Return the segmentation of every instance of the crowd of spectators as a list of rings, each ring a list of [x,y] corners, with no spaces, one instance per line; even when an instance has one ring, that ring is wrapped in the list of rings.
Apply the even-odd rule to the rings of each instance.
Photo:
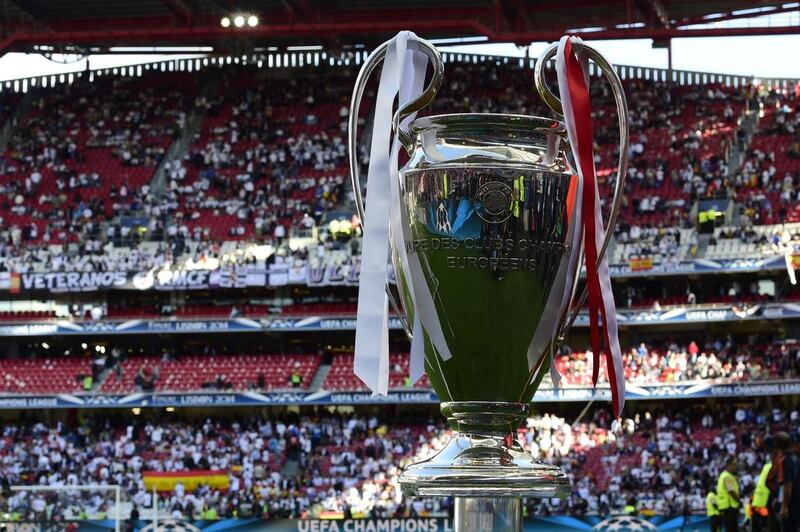
[[[344,68],[283,78],[249,67],[231,65],[200,81],[187,73],[153,73],[140,78],[106,77],[35,91],[29,115],[13,130],[0,162],[0,271],[139,271],[184,264],[200,267],[295,264],[317,261],[336,250],[354,254],[359,246],[334,239],[322,225],[326,212],[352,210],[347,182],[346,123],[354,72]],[[403,422],[376,415],[280,415],[243,419],[224,417],[191,420],[147,413],[126,418],[82,416],[57,422],[26,420],[5,423],[0,433],[0,511],[26,519],[107,516],[114,502],[110,493],[13,493],[6,488],[19,483],[64,486],[113,483],[124,487],[124,499],[140,516],[153,502],[144,486],[143,471],[219,470],[229,478],[227,491],[204,485],[194,491],[181,484],[161,497],[161,514],[178,518],[203,517],[415,516],[447,514],[453,508],[447,499],[404,500],[396,482],[400,468],[441,448],[451,433],[439,419]],[[670,261],[697,254],[698,241],[688,214],[692,201],[712,198],[735,199],[742,208],[743,226],[711,237],[784,247],[748,227],[791,220],[800,201],[800,118],[797,91],[765,91],[753,100],[763,105],[759,127],[740,168],[729,168],[729,152],[737,141],[743,147],[740,124],[746,92],[716,85],[681,86],[646,80],[626,80],[631,116],[630,167],[616,237],[624,258],[656,255]],[[687,410],[665,404],[660,411],[631,408],[630,416],[613,423],[603,409],[594,410],[591,420],[571,422],[553,413],[530,417],[520,430],[523,444],[537,456],[562,466],[572,477],[575,494],[563,501],[529,501],[530,511],[605,514],[619,511],[633,499],[641,512],[668,514],[703,511],[704,496],[728,455],[740,456],[742,492],[750,491],[764,458],[763,437],[770,430],[798,431],[798,410],[762,405]],[[626,379],[633,384],[763,380],[800,377],[800,350],[795,344],[754,341],[740,344],[728,338],[704,344],[638,345],[625,353]],[[531,89],[531,70],[512,63],[450,64],[433,112],[487,112],[548,115]],[[604,198],[610,198],[615,171],[616,116],[606,84],[592,83],[598,168]],[[566,385],[590,385],[592,353],[562,353],[555,361]],[[121,372],[125,356],[116,348],[94,355],[88,388]],[[167,371],[136,363],[135,389],[152,390]],[[164,160],[170,146],[200,121],[185,153]],[[293,250],[286,243],[292,236],[308,236],[321,244]],[[680,295],[689,304],[714,296],[691,289]],[[0,117],[9,117],[18,98],[2,97]],[[271,245],[271,256],[249,252],[250,245]],[[228,389],[233,385],[220,373],[211,387]],[[627,306],[637,306],[647,296],[633,292]],[[163,184],[152,181],[163,162]],[[122,223],[121,214],[140,221]],[[363,146],[359,162],[369,162]]]
[[[309,71],[314,83],[296,77],[276,79],[254,68],[235,66],[215,72],[212,96],[176,89],[192,77],[185,73],[165,86],[177,90],[154,95],[154,73],[141,78],[81,82],[37,95],[28,129],[18,128],[0,162],[0,193],[8,197],[6,217],[0,208],[0,268],[19,272],[32,267],[46,268],[109,269],[120,266],[141,269],[183,257],[197,242],[208,248],[230,240],[280,245],[291,235],[310,235],[324,212],[343,206],[349,193],[344,185],[347,170],[344,140],[351,70]],[[165,186],[151,187],[150,181],[170,142],[187,133],[187,116],[198,116],[202,126],[183,157],[164,161]],[[138,251],[142,239],[164,242],[149,258]],[[50,246],[75,242],[72,254]],[[133,147],[153,144],[152,153],[138,153]],[[124,168],[143,168],[134,178]],[[150,87],[129,98],[131,90]],[[46,194],[55,186],[60,194]],[[117,258],[107,258],[117,248]],[[127,221],[115,215],[131,215]],[[95,171],[80,171],[95,166]]]
[[[796,343],[760,341],[741,343],[729,336],[723,339],[712,340],[701,345],[693,341],[684,346],[671,341],[666,345],[658,348],[642,343],[623,352],[623,365],[627,382],[640,385],[705,381],[722,382],[742,382],[762,380],[791,379],[800,377],[800,346]],[[567,348],[562,348],[562,354],[556,358],[555,363],[563,379],[561,384],[591,386],[593,352],[572,352]],[[601,380],[605,380],[605,363],[601,362]]]
[[[697,256],[698,236],[694,230],[681,229],[677,227],[668,227],[642,226],[628,223],[623,221],[617,224],[614,231],[615,237],[615,244],[610,261],[615,264],[622,263],[635,258],[648,257],[657,257],[656,262],[661,262],[666,264],[675,263],[681,260]]]
[[[635,208],[638,213],[662,212],[677,220],[685,219],[681,212],[688,201],[717,195],[728,188],[729,170],[726,161],[744,106],[744,95],[737,89],[715,85],[679,87],[664,83],[653,83],[642,80],[631,80],[626,92],[630,99],[632,137],[628,177],[641,193]],[[601,140],[610,138],[600,135]],[[613,127],[612,121],[607,127]]]
[[[704,257],[711,260],[722,258],[732,259],[775,256],[789,257],[800,252],[800,223],[787,223],[772,225],[752,225],[748,222],[747,213],[742,218],[749,223],[739,226],[722,226],[716,229],[709,239]]]
[[[745,95],[741,90],[719,85],[681,86],[669,83],[633,79],[624,82],[629,105],[631,134],[630,163],[621,219],[643,231],[663,227],[688,227],[690,222],[686,206],[693,200],[725,194],[730,186],[727,159],[744,107]],[[434,104],[433,112],[488,112],[547,116],[551,114],[530,89],[531,80],[528,69],[513,62],[490,63],[475,65],[453,65],[448,68],[445,82]],[[613,189],[618,137],[613,97],[606,84],[599,82],[591,85],[594,114],[594,132],[598,147],[596,162],[604,194],[608,197]]]
[[[255,254],[249,246],[232,243],[206,242],[186,243],[163,242],[139,243],[131,246],[117,247],[111,242],[89,241],[73,248],[60,246],[55,248],[41,246],[11,249],[0,246],[0,271],[9,271],[21,273],[36,272],[62,272],[145,271],[167,266],[179,268],[212,269],[223,266],[244,266],[256,262]],[[263,267],[265,258],[260,261]],[[2,255],[4,249],[8,254]]]
[[[163,241],[135,241],[119,247],[111,241],[90,241],[62,246],[30,246],[19,248],[0,244],[0,272],[101,272],[105,271],[132,272],[152,270],[164,267],[173,270],[236,268],[246,269],[252,267],[262,270],[272,264],[297,266],[351,262],[357,258],[360,252],[361,240],[360,224],[347,224],[346,230],[333,231],[330,227],[320,228],[313,238],[301,238],[290,240],[285,237],[277,237],[266,244],[260,241],[236,240],[209,240],[189,241],[179,238]]]
[[[182,256],[189,242],[220,242],[230,240],[277,244],[294,235],[312,235],[329,211],[351,210],[345,143],[349,98],[355,71],[349,67],[308,69],[288,78],[248,65],[228,65],[208,73],[150,72],[141,77],[100,76],[90,83],[85,76],[72,84],[36,90],[31,110],[14,132],[0,163],[0,194],[7,199],[0,207],[0,259],[16,268],[31,248],[39,260],[61,251],[48,249],[49,244],[77,243],[86,259],[103,264],[108,242],[130,244],[153,239],[166,242],[158,252]],[[754,148],[740,172],[728,169],[728,152],[736,140],[748,90],[718,85],[684,86],[641,79],[625,80],[631,115],[631,162],[617,237],[635,246],[626,255],[661,255],[666,260],[697,248],[675,230],[692,226],[688,206],[696,199],[736,196],[755,223],[786,217],[799,188],[797,172],[783,164],[795,151]],[[513,61],[489,61],[476,64],[451,63],[432,112],[485,112],[548,115],[548,111],[530,89],[531,70]],[[614,183],[616,123],[613,99],[605,83],[592,83],[598,168],[603,196],[609,197]],[[771,139],[798,133],[793,91],[764,91],[756,101],[764,104],[763,136]],[[173,141],[195,130],[186,150],[163,159]],[[150,184],[157,167],[163,162],[163,180]],[[123,223],[119,214],[136,214],[138,223]],[[776,217],[759,215],[776,208]],[[361,164],[369,162],[362,145]]]
[[[658,412],[641,411],[612,425],[610,430],[604,429],[608,417],[600,410],[590,423],[569,424],[554,415],[530,422],[535,430],[530,445],[547,459],[573,474],[573,495],[562,501],[542,501],[533,509],[540,514],[559,513],[606,515],[629,503],[642,515],[683,515],[705,512],[705,494],[715,489],[718,476],[728,458],[736,455],[740,467],[737,472],[741,493],[746,497],[751,495],[760,471],[767,458],[763,443],[765,435],[783,429],[796,436],[800,419],[797,411],[776,407],[745,405],[711,405],[699,404],[693,409],[665,406]],[[545,443],[544,447],[535,442],[537,438]]]
[[[0,238],[5,246],[37,245],[96,240],[101,236],[104,222],[114,217],[122,206],[128,207],[136,190],[148,184],[156,168],[172,142],[184,128],[195,85],[189,73],[151,73],[141,77],[100,76],[91,81],[84,75],[71,84],[34,89],[28,114],[12,129],[9,141],[0,159]]]
[[[204,389],[243,391],[285,391],[292,387],[317,392],[318,388],[309,389],[322,365],[331,365],[318,389],[332,391],[358,391],[367,389],[352,371],[352,353],[331,353],[321,346],[294,344],[292,352],[267,353],[263,347],[181,344],[167,345],[162,342],[156,347],[95,344],[65,344],[58,347],[45,343],[33,342],[19,347],[27,357],[0,359],[0,392],[48,394],[78,391],[113,394],[155,391],[163,393],[200,391]],[[793,340],[777,341],[764,336],[746,340],[729,336],[702,341],[664,339],[624,346],[623,365],[627,382],[638,385],[719,384],[800,379],[800,344]],[[563,346],[555,357],[555,366],[561,376],[561,386],[591,387],[593,353]],[[408,379],[409,354],[399,351],[391,354],[391,389],[430,389],[430,383],[424,378],[415,383]],[[601,354],[600,384],[606,383],[605,363]],[[84,387],[86,375],[92,378],[88,388]],[[553,385],[547,375],[542,386]]]
[[[668,283],[643,281],[620,284],[615,287],[615,302],[618,308],[624,308],[659,311],[669,308],[691,308],[700,305],[717,305],[732,309],[747,307],[753,310],[757,305],[769,303],[797,301],[800,297],[800,291],[789,287],[782,291],[779,280],[739,276],[730,278],[717,278],[712,282],[689,280]]]
[[[755,230],[754,226],[728,227],[723,227],[717,236],[712,237],[712,246],[719,240],[737,240],[743,243],[751,243],[770,246],[773,253],[777,253],[792,242],[800,239],[800,232],[794,224],[776,225],[770,235]]]
[[[737,197],[746,223],[765,224],[800,221],[800,125],[800,114],[796,111],[800,102],[800,85],[789,88],[761,89],[759,97],[759,122],[740,170],[735,178],[738,193]]]
[[[196,240],[253,238],[263,241],[281,241],[286,236],[312,230],[324,213],[345,204],[347,167],[345,142],[350,88],[353,82],[353,72],[348,69],[335,69],[329,73],[307,72],[313,81],[296,76],[289,78],[271,78],[254,67],[236,67],[221,71],[215,95],[200,97],[194,107],[203,117],[202,128],[183,157],[167,163],[168,184],[162,197],[159,215],[164,219],[168,238],[178,235]]]
[[[82,417],[71,422],[16,422],[4,424],[0,448],[3,490],[0,505],[7,514],[29,519],[103,517],[113,510],[113,494],[94,492],[84,499],[68,492],[14,493],[6,489],[12,485],[72,486],[114,484],[122,486],[125,505],[141,517],[152,507],[152,493],[144,487],[144,472],[215,471],[227,476],[227,489],[214,488],[202,482],[196,490],[179,483],[159,497],[159,514],[178,519],[248,517],[296,518],[328,516],[379,517],[448,515],[453,505],[450,499],[403,499],[397,481],[401,468],[440,449],[451,434],[441,418],[433,415],[427,422],[406,415],[403,422],[371,414],[274,415],[242,419],[219,417],[184,419],[168,416]],[[797,435],[799,411],[763,405],[720,406],[690,410],[665,404],[656,411],[630,407],[630,414],[614,422],[602,408],[571,423],[557,414],[531,416],[519,429],[522,445],[536,456],[562,467],[573,481],[573,494],[565,500],[527,501],[535,513],[604,514],[621,511],[631,500],[643,514],[701,513],[705,508],[704,499],[726,458],[735,454],[740,460],[739,480],[743,494],[750,493],[765,456],[762,439],[769,431],[784,430]]]

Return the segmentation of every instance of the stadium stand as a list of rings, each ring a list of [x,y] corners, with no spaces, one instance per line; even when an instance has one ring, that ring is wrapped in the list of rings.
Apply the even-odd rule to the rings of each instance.
[[[180,303],[139,304],[129,301],[117,301],[108,306],[87,302],[84,311],[71,311],[67,305],[51,304],[49,310],[0,310],[0,323],[48,323],[68,322],[83,323],[101,320],[167,320],[174,318],[185,320],[213,320],[243,318],[312,317],[352,317],[356,315],[356,304],[351,302],[353,294],[347,293],[337,296],[326,296],[326,302],[274,304],[251,303],[247,300],[235,300],[224,303],[197,301],[190,299]],[[615,287],[617,309],[658,310],[705,307],[719,305],[782,303],[797,301],[800,296],[800,291],[790,285],[769,294],[762,289],[755,278],[731,278],[711,284],[686,279],[676,283],[630,283]],[[711,259],[747,258],[746,250],[754,250],[753,258],[769,253],[777,245],[768,243],[748,244],[738,240],[730,243],[721,238],[721,243],[709,247]],[[753,227],[754,234],[770,234],[770,228]],[[720,233],[724,234],[727,228],[722,228]],[[292,301],[303,301],[299,297]],[[93,315],[93,310],[100,313]]]
[[[91,356],[41,357],[25,359],[0,359],[0,392],[27,393],[57,393],[84,390],[80,376],[92,374],[95,379],[93,393],[130,393],[143,391],[176,392],[212,390],[261,391],[308,389],[321,367],[323,357],[319,354],[172,354],[160,355],[126,354],[115,348]],[[634,384],[664,384],[694,382],[733,382],[790,380],[800,377],[800,345],[794,342],[766,342],[737,344],[728,339],[710,341],[701,346],[694,342],[681,346],[671,342],[664,346],[648,346],[643,343],[628,348],[624,355],[625,379]],[[565,346],[554,361],[565,386],[591,386],[591,352],[573,352]],[[353,356],[349,353],[338,353],[333,356],[319,389],[333,391],[359,391],[367,389],[353,373]],[[426,375],[415,383],[409,382],[409,354],[399,352],[390,354],[390,388],[395,390],[412,389],[431,389]],[[600,382],[606,382],[605,363],[601,361]],[[296,372],[300,380],[296,387],[290,379]],[[90,371],[93,364],[100,367],[94,372]],[[544,383],[550,384],[548,375]]]
[[[182,72],[151,72],[132,78],[108,76],[35,90],[32,108],[25,120],[31,127],[15,129],[2,160],[0,186],[9,199],[0,212],[4,253],[0,253],[0,267],[13,271],[45,265],[54,270],[73,264],[82,268],[160,264],[165,254],[173,261],[196,253],[191,241],[204,241],[209,248],[228,240],[278,243],[321,226],[326,211],[350,207],[345,185],[344,124],[353,71],[345,67],[301,73],[314,79],[282,78],[247,65],[229,65],[211,75]],[[612,263],[645,256],[658,262],[695,256],[699,246],[689,213],[695,199],[736,197],[746,219],[757,225],[794,220],[798,186],[795,149],[797,115],[794,92],[765,91],[755,102],[763,106],[762,117],[740,172],[729,171],[729,155],[746,125],[745,90],[718,84],[684,85],[641,79],[625,80],[632,111],[631,165]],[[530,89],[530,70],[512,61],[490,61],[475,65],[454,65],[432,112],[472,111],[547,114]],[[610,196],[615,158],[612,101],[603,83],[593,85],[597,139],[602,149],[598,161],[603,195]],[[186,150],[164,164],[165,186],[150,189],[150,179],[174,139],[196,131]],[[141,233],[117,224],[119,212],[133,212],[149,220],[147,238],[166,239],[163,246],[140,247]],[[80,245],[80,260],[56,246],[70,242]],[[150,87],[156,85],[167,88],[156,97]],[[766,170],[771,176],[767,183],[760,175]],[[61,206],[68,197],[71,209]]]
[[[233,268],[243,279],[249,270],[355,262],[360,244],[357,225],[340,239],[328,227],[328,214],[352,213],[344,145],[348,100],[355,73],[349,66],[279,73],[239,64],[200,73],[151,71],[140,77],[103,76],[69,85],[34,89],[30,95],[0,94],[0,119],[7,120],[25,99],[31,108],[19,123],[7,125],[10,141],[0,160],[0,272],[155,271],[163,267]],[[398,469],[440,448],[450,433],[443,422],[419,420],[401,411],[406,405],[342,412],[328,405],[294,415],[281,407],[252,411],[243,419],[240,410],[167,414],[160,408],[125,409],[125,416],[87,410],[58,422],[9,418],[0,431],[0,477],[8,484],[77,485],[114,482],[125,486],[125,498],[140,509],[150,506],[150,493],[143,488],[143,471],[224,470],[229,489],[177,489],[162,493],[162,512],[175,518],[197,516],[212,507],[218,517],[291,517],[447,515],[451,501],[401,498],[397,484]],[[610,252],[613,265],[644,258],[667,264],[694,258],[721,260],[768,257],[800,251],[800,150],[796,93],[759,88],[625,79],[632,115],[631,164],[623,209]],[[260,286],[256,290],[178,291],[115,297],[105,292],[58,295],[28,311],[15,294],[0,319],[8,327],[69,322],[98,326],[104,350],[56,357],[17,341],[0,360],[0,391],[5,399],[61,393],[99,403],[114,395],[199,395],[214,392],[361,392],[366,388],[353,373],[350,332],[329,331],[249,350],[232,345],[213,354],[193,345],[176,350],[150,346],[123,353],[104,320],[209,320],[354,316],[354,290],[318,292],[301,284],[297,290]],[[798,431],[797,407],[777,396],[768,402],[744,398],[695,409],[677,401],[640,402],[618,422],[597,406],[571,424],[563,412],[532,416],[520,431],[524,444],[536,455],[569,471],[576,493],[564,501],[529,502],[529,514],[618,514],[635,493],[638,512],[664,515],[703,511],[705,493],[729,453],[742,457],[742,490],[751,489],[764,458],[763,435],[781,429]],[[780,329],[781,341],[740,331],[728,337],[726,324],[715,329],[660,333],[627,331],[624,358],[626,379],[633,385],[743,383],[794,384],[800,376],[800,350],[789,325]],[[800,300],[797,289],[784,284],[764,293],[758,273],[667,280],[642,278],[615,283],[618,307],[640,310],[718,305],[743,307]],[[465,111],[548,114],[531,91],[531,70],[511,60],[451,65],[433,113]],[[610,198],[616,161],[612,100],[603,84],[592,83],[602,195]],[[564,386],[591,388],[591,354],[581,336],[554,358]],[[394,390],[429,391],[428,377],[408,383],[408,344],[392,344],[389,386]],[[108,513],[112,500],[100,494],[84,500],[47,496],[48,510],[63,515]],[[718,201],[726,212],[709,232],[699,231],[693,212],[708,201]],[[34,519],[42,518],[38,496],[13,495],[3,500],[7,509]]]
[[[6,322],[21,321],[36,321],[52,319],[57,317],[56,312],[54,311],[0,311],[0,321]]]
[[[623,357],[626,381],[635,384],[640,384],[711,381],[738,382],[756,380],[790,379],[800,377],[800,347],[780,343],[744,345],[737,346],[717,341],[701,349],[694,341],[687,346],[678,347],[674,345],[667,349],[648,348],[644,343],[625,352]],[[591,385],[591,352],[579,352],[555,358],[556,367],[567,385]],[[601,355],[601,379],[606,381],[604,355]]]
[[[100,235],[101,223],[138,200],[142,189],[146,190],[158,164],[176,135],[185,127],[186,115],[194,95],[195,80],[187,73],[166,73],[160,72],[132,78],[108,76],[35,90],[31,107],[23,126],[15,127],[3,157],[2,192],[9,199],[0,206],[6,240],[16,246],[23,244],[57,244],[97,239]]]
[[[634,258],[651,257],[655,263],[669,260],[676,261],[689,257],[692,247],[697,248],[697,238],[693,229],[685,229],[632,225],[623,223],[617,226],[615,244],[609,260],[614,264],[625,263]]]
[[[336,354],[333,359],[329,372],[322,384],[323,389],[340,391],[367,390],[366,386],[353,374],[353,354]],[[412,387],[430,389],[430,384],[426,375],[415,383],[411,383],[409,377],[409,355],[405,353],[390,353],[390,369],[389,386],[396,389]]]
[[[209,389],[242,391],[255,389],[263,391],[277,389],[292,389],[291,377],[296,372],[300,378],[298,388],[307,389],[317,371],[320,361],[318,355],[294,355],[272,354],[250,355],[238,354],[234,355],[190,355],[171,360],[153,356],[135,356],[119,362],[119,371],[115,367],[101,385],[99,391],[109,393],[126,393],[148,389],[158,391],[189,391]]]
[[[746,227],[723,226],[715,229],[714,235],[704,256],[708,259],[731,259],[747,257],[782,254],[786,248],[792,249],[800,244],[800,223],[787,223],[774,225],[757,225]]]
[[[716,85],[696,86],[690,87],[648,82],[644,80],[632,80],[625,89],[631,98],[632,120],[631,165],[622,221],[642,227],[683,227],[687,225],[686,206],[689,201],[726,193],[728,175],[727,158],[744,109],[744,100],[735,88]],[[613,150],[604,149],[604,158],[598,166],[600,173],[612,174],[615,160]],[[609,144],[609,135],[600,129],[597,134],[599,141]],[[606,130],[615,127],[609,111],[605,111],[604,116],[608,123]],[[610,187],[605,191],[610,194]]]
[[[619,232],[630,232],[630,224],[642,230],[666,227],[688,228],[687,211],[684,207],[692,200],[712,196],[726,189],[728,150],[734,142],[738,125],[744,111],[744,98],[738,89],[721,85],[689,86],[639,79],[624,82],[631,112],[631,162]],[[517,65],[499,62],[486,66],[456,67],[448,71],[448,80],[436,100],[434,112],[490,112],[550,115],[530,90],[531,80],[530,71]],[[593,89],[595,137],[603,149],[597,165],[599,175],[605,180],[601,188],[605,198],[611,195],[616,158],[614,108],[610,93],[604,84],[594,84]]]
[[[346,197],[344,186],[347,171],[343,124],[348,114],[347,102],[353,74],[345,68],[320,78],[319,73],[308,73],[314,80],[293,77],[286,79],[267,78],[257,67],[234,67],[221,73],[216,100],[205,100],[205,115],[200,132],[182,161],[172,161],[169,169],[168,202],[177,207],[174,215],[181,231],[185,228],[194,239],[283,239],[293,227],[310,229],[322,213],[338,205],[340,200]]]
[[[72,358],[42,358],[21,360],[17,359],[0,359],[0,391],[4,392],[34,394],[39,393],[53,393],[76,392],[83,389],[82,375],[91,375],[91,359],[84,357],[74,357]]]
[[[438,515],[448,510],[448,499],[401,499],[397,483],[398,468],[439,449],[450,435],[443,422],[436,424],[408,421],[399,423],[377,417],[287,416],[272,418],[201,418],[194,422],[177,419],[166,422],[135,418],[89,418],[71,424],[3,424],[0,453],[9,458],[0,462],[0,473],[11,484],[76,485],[110,481],[124,486],[126,498],[143,509],[153,503],[141,480],[147,471],[229,471],[227,491],[201,485],[196,491],[179,485],[160,496],[164,511],[175,518],[198,516],[212,506],[219,517],[282,517],[354,515],[380,517]],[[686,506],[690,512],[702,512],[706,492],[729,454],[737,454],[743,463],[739,478],[743,494],[751,491],[765,457],[763,436],[778,430],[798,431],[799,411],[740,405],[722,405],[717,410],[694,412],[667,406],[655,411],[643,410],[612,425],[605,410],[595,410],[591,418],[571,426],[560,416],[549,414],[529,418],[520,431],[521,442],[535,455],[562,466],[572,479],[575,494],[560,502],[550,499],[527,503],[540,515],[558,512],[576,515],[617,513],[634,496],[638,512],[678,516]],[[98,493],[90,502],[50,499],[60,512],[107,512],[113,500]],[[8,509],[31,519],[39,518],[33,496],[14,495],[7,499]]]
[[[798,195],[800,174],[800,116],[797,112],[797,105],[800,100],[800,89],[795,87],[787,90],[762,88],[759,94],[758,126],[754,132],[740,171],[737,175],[738,197],[746,222],[754,224],[773,224],[799,221]]]

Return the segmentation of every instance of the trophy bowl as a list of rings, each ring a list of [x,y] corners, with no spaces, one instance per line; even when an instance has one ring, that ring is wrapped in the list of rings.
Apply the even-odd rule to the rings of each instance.
[[[560,270],[568,268],[571,247],[567,239],[572,208],[568,203],[572,174],[562,151],[558,149],[564,131],[556,120],[535,117],[480,114],[457,114],[419,118],[412,124],[416,142],[406,165],[400,170],[402,202],[411,238],[405,241],[405,252],[417,254],[426,286],[435,301],[436,315],[453,356],[444,361],[430,342],[426,342],[425,370],[440,399],[445,402],[476,401],[529,403],[548,366],[548,357],[531,345],[538,325],[550,321],[541,319],[548,312],[557,312],[546,305]],[[403,305],[413,316],[412,300],[401,286]],[[410,276],[400,268],[403,280]]]
[[[419,118],[411,124],[414,142],[408,162],[400,171],[403,215],[408,228],[405,252],[417,255],[423,284],[415,280],[413,289],[430,291],[437,318],[452,356],[445,360],[426,336],[424,370],[442,403],[442,411],[457,432],[440,453],[407,469],[399,479],[405,493],[431,496],[504,495],[539,497],[566,496],[570,482],[558,468],[535,461],[517,442],[515,431],[528,413],[528,405],[549,366],[548,351],[556,314],[560,314],[563,294],[550,298],[560,278],[563,285],[573,250],[568,238],[575,199],[575,180],[561,148],[565,130],[555,119],[490,114],[456,114]],[[414,307],[404,281],[413,275],[399,267],[399,290],[404,307],[413,320]],[[393,264],[401,265],[395,245]],[[537,328],[542,339],[536,346]]]
[[[565,124],[556,119],[531,116],[471,113],[416,117],[416,112],[432,101],[441,83],[444,67],[437,49],[417,37],[408,40],[409,51],[426,55],[434,71],[428,87],[405,104],[402,97],[391,122],[395,135],[394,158],[401,143],[409,157],[403,168],[388,169],[392,188],[389,240],[397,295],[387,289],[388,297],[401,319],[407,334],[424,345],[424,368],[441,402],[441,411],[455,432],[440,452],[405,469],[399,480],[404,495],[457,496],[456,514],[476,512],[481,500],[527,497],[564,497],[570,493],[570,481],[560,468],[538,461],[518,443],[517,430],[529,413],[531,400],[550,366],[553,353],[577,314],[570,308],[575,297],[582,252],[582,233],[579,229],[583,181],[576,176]],[[627,162],[627,110],[621,84],[612,67],[592,48],[575,42],[585,55],[592,58],[611,84],[619,110],[620,136],[620,161],[609,223],[599,255],[603,256],[619,209]],[[382,59],[406,54],[387,50],[391,40],[372,52],[359,73],[350,109],[349,138],[351,173],[358,213],[364,219],[358,163],[356,159],[358,112],[367,80]],[[563,112],[559,101],[544,84],[543,66],[557,49],[551,45],[538,60],[533,81],[545,101],[557,113]],[[495,522],[486,529],[505,529]]]

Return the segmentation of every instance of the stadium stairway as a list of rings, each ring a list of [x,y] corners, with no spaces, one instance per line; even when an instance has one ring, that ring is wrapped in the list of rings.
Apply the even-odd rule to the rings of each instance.
[[[329,373],[331,368],[331,364],[321,364],[318,369],[313,380],[312,381],[309,386],[309,391],[313,393],[319,391],[323,383],[327,377]]]
[[[745,131],[744,142],[740,143],[737,138],[733,143],[729,152],[727,162],[730,174],[732,174],[743,166],[754,132],[756,131],[758,123],[758,113],[752,110],[742,112],[741,119],[740,128]],[[739,212],[736,201],[728,201],[724,219],[728,221],[728,225],[737,225]],[[698,243],[696,256],[701,257],[705,256],[706,251],[709,246],[711,235],[699,233],[698,236]],[[698,218],[700,200],[695,200],[692,204],[690,215],[690,219],[696,221]]]
[[[735,142],[731,151],[731,155],[729,158],[729,168],[732,173],[741,169],[745,162],[745,156],[750,149],[753,137],[758,128],[759,118],[758,110],[750,109],[744,113],[740,127],[745,133],[742,144]],[[737,202],[731,200],[725,219],[729,221],[728,225],[739,225],[739,216],[742,210],[738,208]]]
[[[301,470],[300,465],[298,461],[294,459],[287,459],[281,468],[280,472],[283,478],[293,478],[297,477],[301,474]]]
[[[0,153],[4,152],[7,144],[10,139],[13,132],[17,125],[23,119],[27,116],[34,99],[33,91],[28,91],[16,105],[10,118],[0,129]]]
[[[749,142],[755,129],[754,118],[754,113],[744,113],[740,128],[746,132],[744,139],[744,146],[739,142],[734,142],[731,149],[728,163],[729,165],[729,169],[736,169],[740,168],[744,161],[744,156],[749,146]]]
[[[112,375],[113,369],[106,367],[98,376],[96,380],[93,383],[91,392],[99,392],[103,384],[108,377]]]
[[[367,115],[364,119],[364,123],[360,126],[359,133],[359,146],[370,146],[372,137],[374,117],[375,113],[375,102],[369,102],[369,111]],[[348,194],[337,211],[354,213],[356,210],[355,195]],[[367,171],[367,167],[362,167],[360,176],[362,189],[361,193],[363,198],[365,194]],[[341,218],[341,212],[326,213],[322,223],[326,223],[332,220]]]
[[[166,170],[167,163],[176,160],[182,160],[196,136],[200,134],[203,121],[203,114],[195,108],[187,115],[184,129],[180,137],[171,144],[153,176],[150,185],[151,190],[154,194],[159,195],[165,190],[167,181]],[[201,87],[198,96],[213,94],[218,87],[219,81],[213,78],[208,77]]]
[[[181,160],[187,152],[193,141],[196,135],[200,133],[203,120],[203,115],[194,108],[186,117],[186,122],[181,133],[180,137],[171,142],[164,156],[158,165],[149,183],[151,192],[156,196],[160,196],[164,191],[166,187],[167,175],[166,167],[167,163],[175,160]],[[217,83],[209,79],[200,88],[199,95],[209,94],[216,89]],[[120,225],[119,217],[102,224],[104,233],[108,225]],[[136,213],[132,214],[136,217]]]

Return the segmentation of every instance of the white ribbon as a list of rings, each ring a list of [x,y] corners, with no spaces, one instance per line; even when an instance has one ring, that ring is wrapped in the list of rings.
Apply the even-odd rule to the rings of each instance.
[[[400,146],[399,138],[395,137],[390,164],[391,176],[392,203],[390,214],[390,220],[395,249],[398,254],[403,271],[410,275],[410,270],[407,253],[404,242],[405,234],[402,210],[402,201],[398,168],[399,162],[398,158]],[[429,60],[425,53],[409,50],[406,54],[411,57],[412,69],[405,69],[405,76],[399,92],[399,102],[404,103],[413,100],[422,93],[425,74]],[[419,311],[415,310],[413,319],[409,371],[409,377],[412,384],[417,381],[425,374],[424,363],[424,338]],[[414,280],[408,277],[405,281],[415,309]],[[404,119],[400,126],[403,130],[407,131],[410,124],[416,117],[416,112]],[[399,287],[400,280],[398,277],[397,282]]]
[[[793,260],[793,247],[789,244],[786,250],[784,255],[787,272],[791,284],[796,286],[797,282]]]
[[[398,157],[401,146],[396,133],[392,139],[392,108],[395,98],[399,99],[400,107],[421,95],[428,60],[424,53],[408,49],[408,42],[418,40],[414,33],[403,31],[391,40],[388,46],[379,85],[372,132],[372,140],[367,181],[367,196],[360,276],[354,363],[354,373],[375,393],[385,396],[388,392],[389,375],[388,320],[388,298],[385,293],[387,279],[386,266],[389,254],[389,240],[391,236],[414,308],[414,316],[411,367],[410,376],[414,381],[421,377],[424,367],[423,359],[424,341],[423,327],[428,330],[433,344],[445,360],[450,356],[422,270],[418,256],[409,257],[404,242],[410,238],[410,227],[402,205],[398,169]],[[406,128],[415,115],[405,118],[401,127]],[[396,272],[400,284],[400,273]]]
[[[385,292],[387,280],[387,262],[389,251],[389,225],[385,219],[390,207],[390,161],[389,152],[393,103],[399,90],[409,34],[402,32],[392,40],[387,49],[379,85],[373,126],[367,186],[367,195],[360,275],[354,363],[354,372],[373,392],[384,395],[388,394],[389,366],[388,333],[384,332],[388,318],[388,298]]]

